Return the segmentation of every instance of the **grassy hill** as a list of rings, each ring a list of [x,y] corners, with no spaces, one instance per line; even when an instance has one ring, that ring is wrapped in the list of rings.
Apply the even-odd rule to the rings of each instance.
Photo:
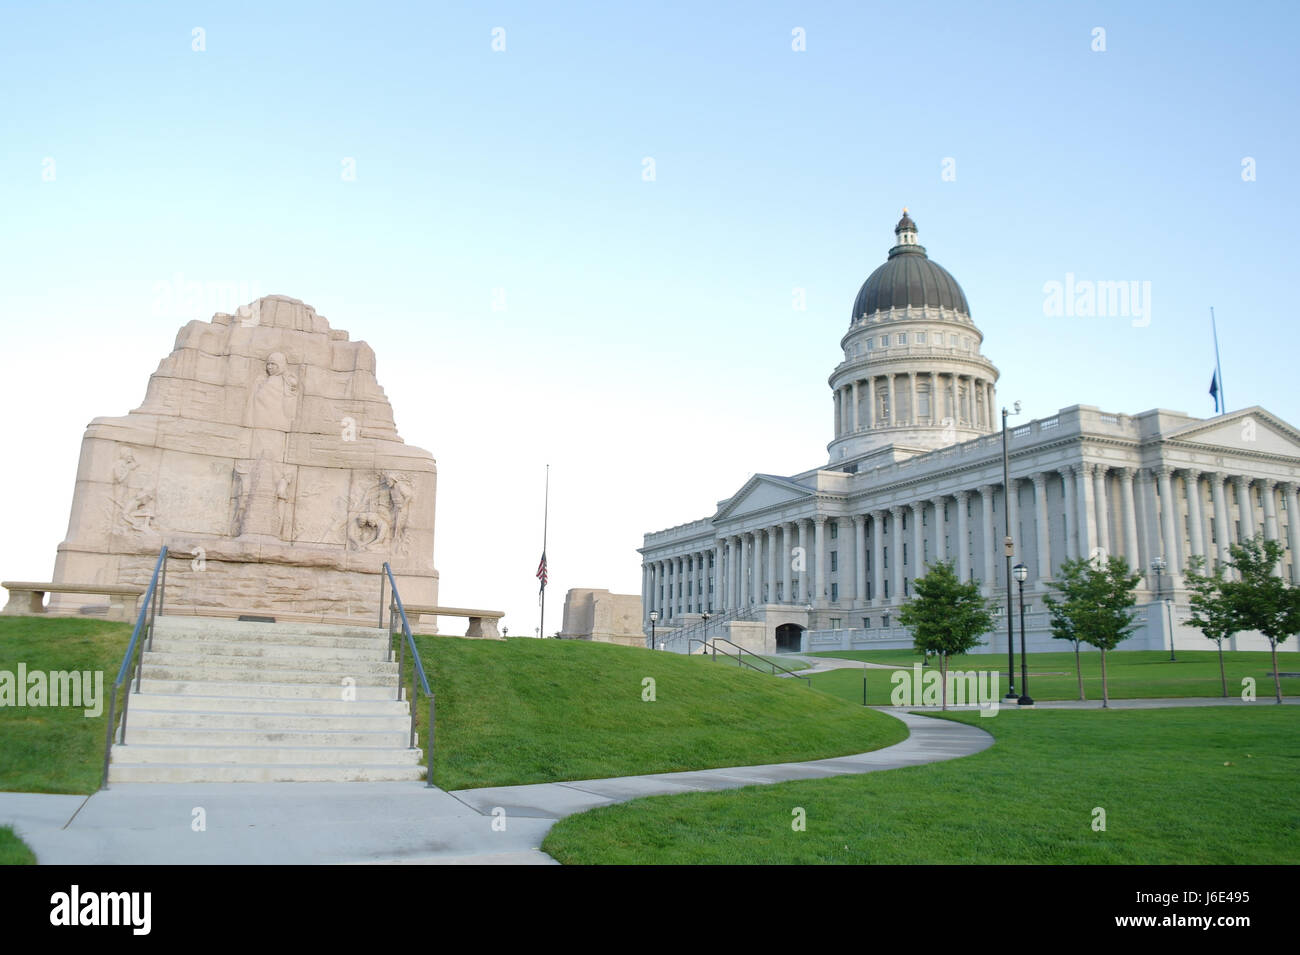
[[[905,739],[906,730],[899,721],[809,689],[802,683],[668,653],[573,641],[517,639],[493,642],[449,637],[418,637],[421,652],[438,700],[434,782],[445,788],[531,783],[828,757],[870,750]],[[101,774],[107,705],[94,719],[70,707],[0,707],[0,791],[88,793],[98,788]],[[29,670],[103,670],[106,693],[130,638],[130,625],[88,619],[0,617],[0,669],[15,672],[21,661]],[[647,678],[654,680],[653,702],[645,700]],[[426,709],[419,711],[422,744]]]
[[[577,641],[519,639],[484,641],[447,637],[417,637],[437,700],[434,782],[445,788],[516,784],[765,763],[845,755],[890,745],[907,737],[905,727],[893,719],[812,690],[802,683],[676,654]],[[654,702],[644,700],[646,678],[654,680]]]

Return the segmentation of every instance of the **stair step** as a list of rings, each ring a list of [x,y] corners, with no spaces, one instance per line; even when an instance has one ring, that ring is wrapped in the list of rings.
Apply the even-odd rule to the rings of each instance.
[[[421,757],[421,750],[392,747],[325,746],[230,746],[189,744],[179,745],[147,743],[114,744],[110,762],[124,764],[157,763],[182,764],[196,763],[211,764],[271,764],[286,763],[329,766],[393,765],[417,764]]]
[[[283,714],[309,716],[388,716],[405,718],[409,713],[406,701],[394,699],[394,689],[385,687],[382,698],[343,701],[336,692],[330,699],[296,698],[279,698],[263,696],[227,696],[191,694],[132,693],[129,711],[133,717],[140,710],[168,713],[201,712],[213,714]],[[203,684],[204,691],[217,684]]]
[[[138,782],[165,783],[304,782],[400,781],[425,779],[425,765],[401,765],[333,766],[282,764],[277,763],[236,765],[220,764],[114,764],[110,766],[109,784]]]
[[[289,634],[294,639],[303,636],[364,637],[377,639],[387,634],[387,630],[375,627],[298,622],[271,623],[204,617],[170,616],[164,614],[155,620],[155,633],[192,633],[276,636]]]
[[[309,660],[324,659],[389,662],[391,651],[380,641],[369,641],[363,646],[346,647],[268,643],[257,641],[230,641],[214,638],[192,639],[174,636],[157,636],[146,652],[206,658],[225,658]]]
[[[300,712],[245,712],[237,711],[215,712],[196,710],[162,710],[142,708],[134,701],[129,712],[128,727],[131,734],[138,728],[216,729],[258,731],[284,731],[405,732],[409,730],[409,717],[404,713],[396,715],[351,713],[338,715]]]
[[[251,682],[163,678],[153,678],[147,672],[142,679],[141,689],[144,694],[184,694],[199,697],[305,699],[347,702],[342,695],[346,688],[358,701],[393,701],[396,690],[396,680],[387,685],[359,684],[353,687],[344,687],[340,681],[329,684]]]
[[[323,747],[392,749],[409,746],[409,720],[406,728],[391,730],[324,729],[250,728],[176,726],[147,726],[133,721],[128,724],[127,745],[152,744],[164,746],[245,748],[250,747]]]
[[[180,681],[184,682],[314,684],[342,689],[345,679],[370,685],[389,684],[395,688],[397,684],[397,663],[337,663],[326,661],[318,668],[288,668],[261,663],[238,666],[221,666],[206,662],[157,662],[146,658],[142,670],[142,679]]]

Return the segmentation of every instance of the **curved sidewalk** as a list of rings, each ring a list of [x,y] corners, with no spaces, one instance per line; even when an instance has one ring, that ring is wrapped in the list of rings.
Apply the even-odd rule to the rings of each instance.
[[[378,783],[123,784],[88,797],[0,792],[0,824],[13,825],[43,864],[308,864],[367,863],[486,864],[554,863],[539,847],[555,821],[576,812],[646,796],[703,791],[869,772],[941,761],[977,753],[991,746],[994,739],[980,728],[881,707],[907,725],[910,737],[897,744],[867,753],[798,762],[538,784],[445,791],[410,782]]]

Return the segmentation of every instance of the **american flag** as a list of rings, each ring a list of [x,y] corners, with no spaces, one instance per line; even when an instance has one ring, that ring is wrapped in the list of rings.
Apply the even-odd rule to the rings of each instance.
[[[541,588],[543,591],[547,583],[547,563],[545,551],[543,552],[536,574],[541,583]]]

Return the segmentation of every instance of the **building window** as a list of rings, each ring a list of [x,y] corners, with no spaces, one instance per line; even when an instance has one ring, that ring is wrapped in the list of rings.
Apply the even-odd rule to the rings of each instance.
[[[830,596],[832,602],[838,602],[839,598],[838,591],[838,584],[833,582],[831,585],[831,592]],[[833,629],[838,628],[833,625]]]
[[[901,530],[906,531],[908,527],[908,511],[904,509],[902,513]]]
[[[838,551],[830,551],[830,572],[834,573],[838,571]]]
[[[902,548],[902,558],[903,566],[907,566],[908,562],[908,556],[907,543],[903,541]]]
[[[927,335],[925,332],[916,332],[916,340],[917,344],[926,344]]]
[[[884,599],[888,600],[890,596],[889,591],[889,581],[885,579],[884,584]]]
[[[910,579],[905,576],[903,584],[904,587],[903,592],[904,596],[909,596],[909,587]]]
[[[870,617],[862,617],[862,625],[865,630],[870,628]]]
[[[882,561],[883,569],[888,569],[889,565],[889,560],[888,547],[886,546],[882,548]]]
[[[889,335],[885,335],[880,338],[881,347],[887,348],[889,345]]]
[[[834,520],[829,522],[829,535],[831,540],[837,539],[838,535],[838,522]]]
[[[957,336],[954,334],[948,334],[948,343],[949,347],[955,348],[957,345]]]
[[[841,628],[841,618],[830,618],[830,629],[837,630]]]
[[[897,344],[902,345],[907,344],[907,333],[899,333],[897,336]]]
[[[866,339],[866,351],[874,350],[874,337]]]

